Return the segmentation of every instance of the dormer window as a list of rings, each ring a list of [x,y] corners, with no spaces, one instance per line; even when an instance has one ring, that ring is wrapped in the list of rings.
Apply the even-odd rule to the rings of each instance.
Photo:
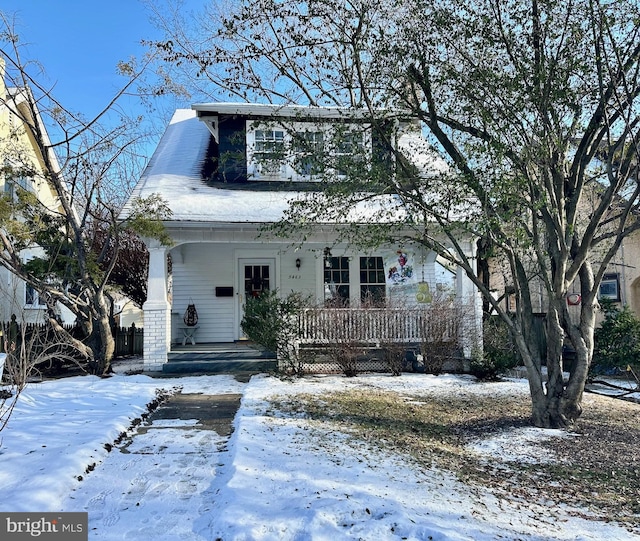
[[[324,143],[324,133],[319,131],[307,131],[294,134],[294,145],[295,167],[298,174],[309,177],[323,173],[325,168]]]
[[[284,153],[284,131],[276,130],[256,130],[255,135],[255,154],[264,159],[277,159],[282,160]]]
[[[335,151],[336,170],[339,176],[346,176],[349,170],[353,168],[355,164],[361,164],[364,160],[364,133],[361,131],[357,132],[350,131],[336,134]]]
[[[360,172],[367,160],[371,158],[371,134],[368,126],[340,125],[323,122],[318,123],[293,121],[289,123],[280,123],[248,120],[246,127],[247,170],[249,178],[253,180],[276,181],[317,181],[337,176],[345,176],[355,171]]]
[[[364,138],[362,132],[348,132],[337,135],[337,155],[351,155],[362,152],[364,148]]]
[[[260,166],[262,172],[267,173],[279,172],[281,164],[284,158],[284,131],[280,130],[261,130],[255,130],[254,139],[255,143],[254,150],[254,157],[256,161]]]

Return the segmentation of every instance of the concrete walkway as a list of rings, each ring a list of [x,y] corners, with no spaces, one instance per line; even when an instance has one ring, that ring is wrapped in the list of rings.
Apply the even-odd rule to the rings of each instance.
[[[242,395],[238,394],[205,395],[199,394],[187,394],[177,393],[161,404],[149,417],[150,426],[141,426],[138,430],[138,434],[146,433],[150,430],[157,430],[161,420],[181,420],[185,421],[196,420],[197,424],[183,427],[184,430],[214,430],[219,436],[228,438],[232,432],[232,424],[239,407]]]
[[[209,510],[215,499],[212,489],[213,482],[228,461],[227,443],[233,430],[233,421],[240,404],[242,394],[228,394],[214,395],[177,393],[160,405],[136,431],[112,450],[103,462],[92,471],[62,505],[62,509],[85,510],[89,515],[89,539],[98,541],[123,540],[160,540],[171,539],[191,541],[206,541],[194,531],[194,523]]]

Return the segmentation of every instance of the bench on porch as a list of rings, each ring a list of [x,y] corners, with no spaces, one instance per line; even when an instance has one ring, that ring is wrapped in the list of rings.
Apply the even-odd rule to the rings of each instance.
[[[195,336],[197,331],[199,327],[198,325],[194,326],[180,325],[179,327],[183,335],[182,343],[183,347],[187,341],[190,341],[192,345],[196,345],[196,341]]]

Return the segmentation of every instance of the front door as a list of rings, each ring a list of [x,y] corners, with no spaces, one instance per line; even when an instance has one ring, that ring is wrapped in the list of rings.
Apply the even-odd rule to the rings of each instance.
[[[257,297],[263,292],[274,288],[274,259],[239,259],[239,273],[240,283],[238,289],[240,293],[239,298],[239,335],[240,339],[246,338],[240,325],[244,315],[244,308],[247,298],[251,297],[253,298]]]

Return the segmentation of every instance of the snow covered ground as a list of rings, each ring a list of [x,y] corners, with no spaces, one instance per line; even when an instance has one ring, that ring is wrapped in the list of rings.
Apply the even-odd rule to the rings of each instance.
[[[161,541],[190,540],[370,540],[538,540],[625,540],[640,539],[614,523],[597,522],[569,509],[509,502],[477,487],[471,490],[446,471],[417,469],[409,459],[372,450],[371,445],[357,444],[340,433],[302,418],[270,415],[268,397],[304,393],[324,394],[341,387],[373,387],[426,396],[443,393],[528,393],[525,381],[516,379],[485,385],[475,384],[471,378],[448,375],[436,377],[408,373],[400,377],[376,375],[313,377],[290,383],[272,377],[255,376],[246,384],[227,376],[195,376],[169,379],[119,374],[106,380],[88,376],[31,384],[21,395],[8,425],[0,434],[0,511],[88,511],[90,539],[104,541],[128,539]],[[196,420],[158,420],[109,452],[106,447],[130,427],[131,421],[142,414],[160,387],[169,390],[179,387],[183,393],[227,394],[240,392],[243,397],[229,441],[212,431],[197,429]],[[517,456],[532,463],[543,459],[530,441],[543,437],[561,437],[561,432],[522,428],[492,439],[476,442],[475,451],[498,458]]]

